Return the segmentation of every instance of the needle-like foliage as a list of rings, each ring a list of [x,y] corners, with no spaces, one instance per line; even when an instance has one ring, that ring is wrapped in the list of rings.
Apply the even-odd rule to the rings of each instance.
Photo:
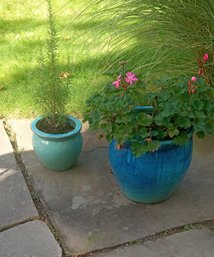
[[[48,9],[48,25],[49,25],[47,45],[45,53],[41,53],[40,60],[40,70],[39,75],[40,79],[39,86],[37,92],[37,100],[43,115],[50,127],[55,129],[60,126],[65,122],[66,118],[66,111],[65,107],[68,100],[68,95],[69,75],[68,71],[63,71],[59,61],[58,52],[58,41],[56,29],[54,13],[52,5],[51,0],[46,0],[47,5]]]

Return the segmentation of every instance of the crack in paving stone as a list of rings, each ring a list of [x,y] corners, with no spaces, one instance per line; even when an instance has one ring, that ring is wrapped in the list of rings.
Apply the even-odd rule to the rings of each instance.
[[[7,170],[4,170],[0,172],[0,176],[1,176],[8,172],[9,171],[11,170],[9,169],[5,169]]]
[[[30,193],[35,206],[38,212],[39,216],[39,220],[45,222],[53,234],[56,240],[60,246],[62,250],[62,257],[66,257],[64,249],[58,233],[53,224],[48,214],[48,212],[44,206],[36,189],[34,188],[32,180],[26,168],[19,150],[15,132],[13,130],[10,124],[5,120],[3,120],[3,125],[13,149],[13,154],[14,152],[15,159],[22,173]],[[14,226],[22,224],[23,223],[19,223],[15,225]],[[28,221],[24,222],[25,223]]]
[[[84,150],[83,149],[82,153],[88,153],[96,151],[98,149],[108,149],[108,147],[106,146],[99,146],[92,149],[86,151]]]
[[[67,257],[84,257],[95,256],[99,254],[112,251],[116,249],[128,247],[133,245],[142,244],[149,241],[154,241],[158,239],[167,237],[176,234],[187,231],[200,229],[207,228],[212,231],[214,231],[214,220],[205,220],[203,221],[196,222],[194,223],[186,224],[176,227],[164,230],[165,231],[158,232],[148,236],[134,240],[122,243],[111,247],[107,247],[100,249],[81,254],[72,255],[64,256]]]
[[[37,220],[39,220],[38,216],[34,217],[32,217],[22,221],[15,223],[9,225],[4,227],[0,228],[0,233],[6,230],[13,228],[17,226],[22,225],[29,222]]]

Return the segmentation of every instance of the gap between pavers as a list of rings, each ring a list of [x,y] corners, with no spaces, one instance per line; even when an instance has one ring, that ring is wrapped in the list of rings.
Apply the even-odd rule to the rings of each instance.
[[[11,144],[7,134],[5,131],[2,120],[0,120],[0,136],[1,140],[0,153],[0,232],[0,256],[9,257],[37,256],[38,257],[62,257],[62,251],[50,230],[46,224],[40,221],[31,221],[39,218],[39,215],[32,200],[31,196],[21,171],[17,165]]]
[[[40,221],[32,221],[12,228],[0,233],[0,256],[3,257],[62,257],[62,251],[51,232],[46,224]]]
[[[132,257],[130,256],[137,257],[192,257],[190,256],[199,257],[214,257],[214,233],[206,229],[202,230],[194,230],[180,233],[176,234],[163,238],[153,241],[145,242],[142,244],[137,244],[132,246],[124,247],[119,248],[112,251],[108,251],[100,254],[92,255],[92,257]]]
[[[22,174],[17,165],[14,157],[13,150],[7,135],[3,127],[2,121],[0,121],[0,136],[1,140],[0,147],[0,231],[3,229],[25,221],[35,219],[39,216],[37,211],[32,200],[26,184],[22,175]]]
[[[137,204],[126,199],[120,191],[110,170],[108,162],[108,150],[104,148],[99,148],[94,151],[89,151],[103,144],[97,141],[96,134],[90,134],[87,129],[83,130],[83,137],[86,144],[77,164],[72,170],[63,173],[51,172],[44,168],[40,163],[32,150],[31,139],[30,120],[14,120],[10,122],[17,135],[18,144],[22,150],[22,157],[30,175],[32,175],[37,189],[43,201],[51,216],[53,222],[63,238],[66,251],[71,254],[78,254],[101,248],[108,247],[140,238],[168,229],[182,225],[209,219],[214,219],[214,173],[213,146],[214,148],[213,135],[203,141],[195,140],[193,161],[190,169],[183,182],[174,195],[168,200],[160,204],[152,205]]]

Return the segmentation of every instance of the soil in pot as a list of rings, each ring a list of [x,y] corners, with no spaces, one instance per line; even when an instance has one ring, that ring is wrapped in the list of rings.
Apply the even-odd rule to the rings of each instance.
[[[62,134],[67,133],[73,130],[74,128],[71,124],[69,120],[70,119],[66,119],[64,123],[63,123],[59,126],[53,126],[50,121],[46,120],[48,119],[43,118],[37,122],[36,127],[41,131],[46,132],[44,133],[55,134]]]

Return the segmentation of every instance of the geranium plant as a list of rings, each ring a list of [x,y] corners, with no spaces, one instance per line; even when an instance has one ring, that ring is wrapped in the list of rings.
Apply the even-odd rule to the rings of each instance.
[[[98,92],[91,96],[87,103],[88,108],[85,114],[85,120],[88,120],[92,129],[103,131],[100,136],[104,136],[108,141],[116,140],[118,149],[122,149],[125,144],[130,144],[132,152],[137,156],[148,151],[154,151],[158,149],[162,140],[172,140],[176,144],[184,144],[194,132],[199,138],[204,137],[206,133],[211,133],[213,129],[213,121],[214,107],[212,87],[209,87],[203,77],[204,73],[204,66],[208,59],[208,54],[206,53],[199,62],[199,70],[197,76],[193,76],[191,79],[165,78],[147,85],[136,76],[133,72],[125,71],[124,65],[126,64],[122,63],[122,72],[112,84],[106,86],[103,91]],[[137,106],[145,106],[139,112]]]

